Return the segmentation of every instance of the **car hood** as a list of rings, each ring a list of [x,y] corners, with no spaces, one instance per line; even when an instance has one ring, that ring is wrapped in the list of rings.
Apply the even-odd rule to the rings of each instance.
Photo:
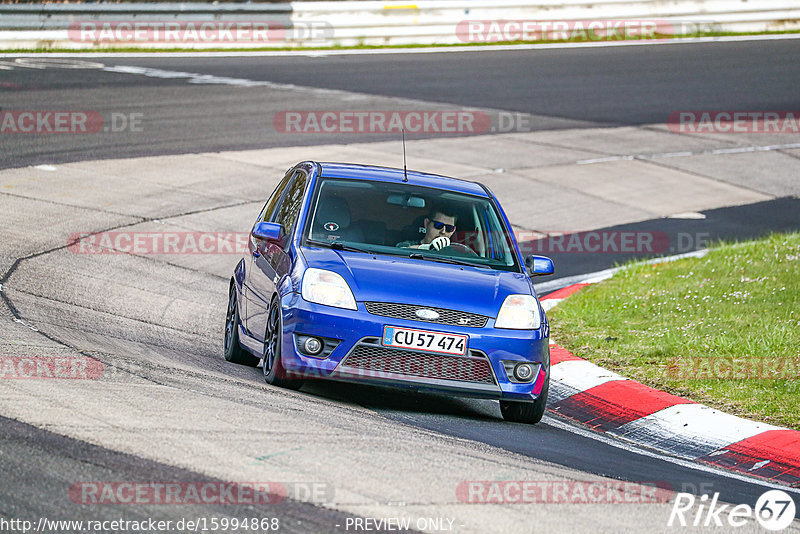
[[[525,274],[385,255],[376,255],[336,250],[321,247],[305,246],[302,251],[309,267],[330,270],[339,273],[350,286],[357,301],[393,302],[460,310],[495,318],[506,296],[513,294],[533,294],[529,279]]]

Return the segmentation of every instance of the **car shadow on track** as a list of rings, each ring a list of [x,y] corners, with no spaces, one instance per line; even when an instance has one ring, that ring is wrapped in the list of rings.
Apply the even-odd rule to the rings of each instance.
[[[502,421],[502,419],[497,401],[463,398],[394,388],[320,380],[305,383],[300,391],[305,394],[358,405],[385,414],[389,413],[406,414],[410,417],[417,416],[445,416],[487,421],[495,420]]]

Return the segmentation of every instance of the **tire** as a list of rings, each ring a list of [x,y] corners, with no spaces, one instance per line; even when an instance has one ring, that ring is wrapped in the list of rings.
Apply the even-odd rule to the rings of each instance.
[[[298,379],[290,379],[287,372],[283,367],[281,358],[282,348],[282,320],[279,301],[276,296],[272,301],[270,305],[265,338],[264,358],[263,371],[265,380],[268,384],[283,388],[297,390],[302,386],[303,381]]]
[[[504,420],[512,422],[531,424],[536,424],[541,420],[545,411],[547,397],[549,389],[549,375],[544,385],[542,393],[534,402],[530,402],[500,401],[500,408]]]
[[[231,283],[229,294],[229,301],[226,316],[225,331],[223,343],[223,353],[226,360],[233,363],[254,367],[258,365],[260,359],[254,356],[241,347],[239,340],[239,333],[240,319],[238,310],[236,289],[233,283]]]

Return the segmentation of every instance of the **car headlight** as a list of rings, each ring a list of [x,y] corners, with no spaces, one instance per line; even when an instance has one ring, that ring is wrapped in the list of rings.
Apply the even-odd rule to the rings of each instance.
[[[541,323],[540,311],[536,299],[530,295],[525,295],[517,294],[507,296],[498,314],[495,324],[495,328],[522,329],[529,329],[534,330],[539,328]]]
[[[305,271],[303,279],[301,292],[304,300],[311,302],[336,307],[357,310],[356,301],[350,288],[342,277],[338,274],[332,271],[310,268]]]

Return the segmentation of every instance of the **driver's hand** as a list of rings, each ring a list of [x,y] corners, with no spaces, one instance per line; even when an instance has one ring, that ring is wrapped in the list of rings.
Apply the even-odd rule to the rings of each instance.
[[[439,236],[432,240],[430,244],[430,248],[438,251],[450,245],[450,241],[449,237],[443,236]]]

